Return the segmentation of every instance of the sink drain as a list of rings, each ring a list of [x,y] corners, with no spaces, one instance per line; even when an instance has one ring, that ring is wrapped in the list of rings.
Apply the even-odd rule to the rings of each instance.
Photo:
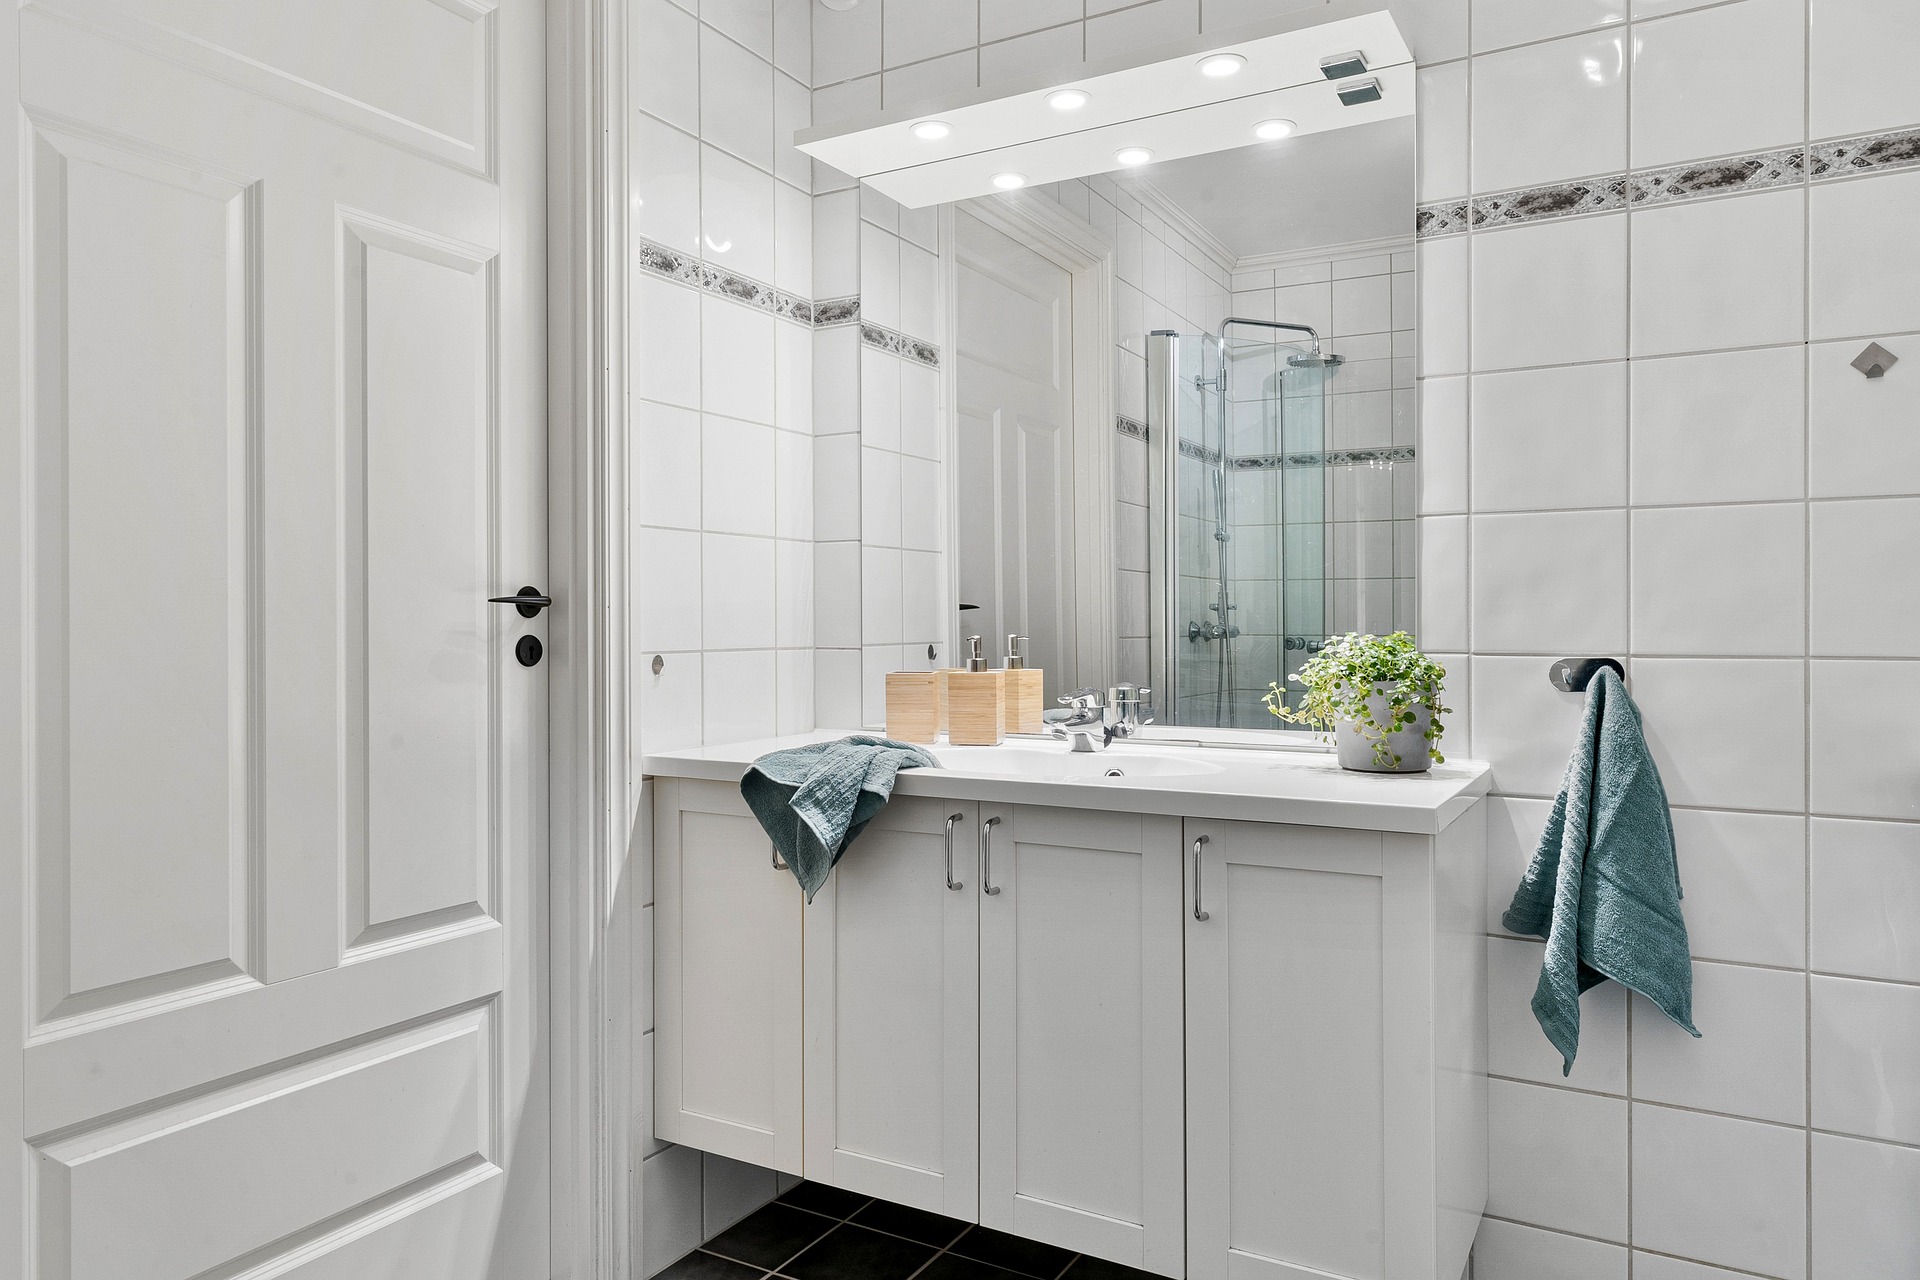
[[[1124,777],[1124,771],[1121,769],[1116,768],[1105,771],[1104,776],[1110,778]]]

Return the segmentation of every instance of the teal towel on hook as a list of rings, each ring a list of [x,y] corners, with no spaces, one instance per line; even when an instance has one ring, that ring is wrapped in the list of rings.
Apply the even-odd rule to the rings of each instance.
[[[1569,1074],[1579,1047],[1580,994],[1609,978],[1653,1001],[1675,1023],[1697,1038],[1701,1034],[1692,1023],[1690,958],[1672,824],[1666,793],[1643,735],[1640,714],[1616,672],[1603,667],[1589,686],[1580,736],[1536,853],[1502,921],[1509,932],[1546,938],[1545,958],[1531,1006],[1544,1033],[1563,1056],[1563,1074]]]
[[[742,796],[811,901],[844,851],[889,800],[900,768],[939,767],[936,757],[914,745],[877,737],[857,735],[772,753],[757,759],[741,779]]]

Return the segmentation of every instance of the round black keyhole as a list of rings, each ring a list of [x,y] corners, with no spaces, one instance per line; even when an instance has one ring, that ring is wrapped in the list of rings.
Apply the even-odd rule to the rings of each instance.
[[[537,637],[526,635],[518,640],[515,647],[515,655],[520,664],[526,667],[533,667],[539,663],[543,655],[543,646]]]

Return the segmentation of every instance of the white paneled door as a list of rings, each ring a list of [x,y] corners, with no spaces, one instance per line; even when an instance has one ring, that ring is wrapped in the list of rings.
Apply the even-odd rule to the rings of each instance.
[[[1074,484],[1073,277],[1068,271],[966,212],[956,213],[958,334],[956,444],[958,583],[960,603],[979,606],[961,619],[964,629],[987,636],[990,647],[1009,632],[1026,635],[1028,664],[1045,672],[1047,697],[1069,692],[1077,661],[1075,620]]]
[[[39,1280],[528,1280],[548,1276],[544,971],[547,666],[516,662],[516,644],[546,626],[487,598],[545,584],[543,8],[540,0],[21,0],[0,23],[0,76],[17,104],[0,173],[10,305],[0,309],[0,382],[19,391],[19,412],[2,418],[10,478],[0,557],[13,623],[0,631],[0,910],[0,1014],[15,1041],[0,1056],[0,1274]]]

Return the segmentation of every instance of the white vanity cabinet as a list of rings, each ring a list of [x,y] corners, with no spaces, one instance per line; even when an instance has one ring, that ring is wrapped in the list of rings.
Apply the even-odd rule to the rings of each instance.
[[[899,797],[871,822],[806,909],[804,919],[805,1175],[814,1180],[971,1222],[978,1209],[979,944],[978,808],[974,803]]]
[[[980,905],[980,1223],[1167,1276],[1181,1276],[1184,1266],[1180,821],[1170,817],[1047,807],[983,804],[983,888]]]
[[[658,1138],[790,1173],[802,1172],[802,914],[803,896],[790,872],[777,864],[771,844],[741,797],[736,783],[660,778],[654,787],[655,968],[655,1131]]]
[[[1218,821],[1187,821],[1186,996],[1186,1188],[1189,1280],[1451,1280],[1462,1273],[1485,1200],[1486,1183],[1483,806],[1477,806],[1438,836]]]
[[[1424,778],[1374,779],[1339,773],[1324,757],[1202,751],[1213,771],[1121,787],[911,771],[808,906],[739,796],[736,779],[754,755],[790,741],[649,758],[654,776],[656,1136],[1182,1280],[1459,1280],[1486,1197],[1484,767],[1451,767]]]

